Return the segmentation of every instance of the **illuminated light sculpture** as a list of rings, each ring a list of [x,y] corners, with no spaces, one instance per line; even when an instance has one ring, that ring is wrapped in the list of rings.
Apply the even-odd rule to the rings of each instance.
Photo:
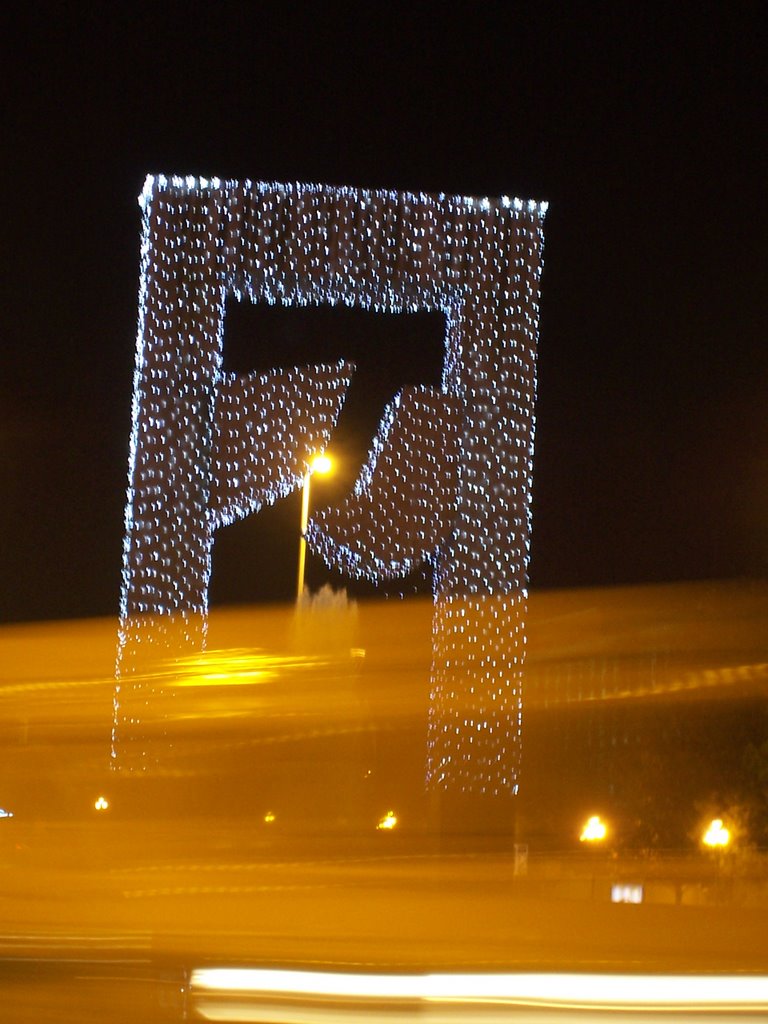
[[[364,578],[375,583],[403,577],[424,561],[430,561],[447,539],[455,515],[458,483],[461,402],[455,396],[443,395],[431,388],[405,388],[387,409],[371,453],[351,495],[341,507],[324,510],[313,517],[307,531],[308,544],[328,565],[353,578]]]
[[[317,449],[324,446],[339,413],[352,372],[351,364],[340,363],[334,366],[311,367],[305,370],[279,371],[239,378],[233,374],[221,376],[214,419],[214,457],[209,510],[213,529],[226,525],[286,495],[300,485]]]
[[[529,541],[539,284],[546,204],[503,197],[495,200],[304,185],[149,177],[141,197],[144,227],[113,747],[119,761],[159,697],[136,669],[146,652],[176,641],[191,647],[203,644],[214,530],[301,485],[307,450],[325,448],[351,374],[347,364],[289,372],[291,399],[279,390],[263,405],[269,376],[240,382],[221,373],[226,296],[289,306],[338,303],[380,312],[440,311],[445,319],[445,359],[440,389],[405,389],[387,410],[370,458],[348,503],[310,522],[307,541],[332,565],[376,581],[404,574],[426,558],[434,566],[434,634],[427,777],[431,787],[492,794],[516,791],[520,753],[521,680]],[[265,431],[274,441],[258,447]]]

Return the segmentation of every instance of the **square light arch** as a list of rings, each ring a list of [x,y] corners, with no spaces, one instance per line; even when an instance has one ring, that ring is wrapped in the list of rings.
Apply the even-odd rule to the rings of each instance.
[[[461,405],[457,504],[448,537],[436,560],[433,685],[428,776],[433,784],[494,791],[516,786],[520,713],[519,672],[524,644],[522,626],[528,565],[540,277],[546,204],[509,198],[492,199],[315,185],[149,176],[140,199],[143,216],[140,289],[121,594],[114,755],[139,727],[147,695],[130,692],[146,653],[180,641],[192,650],[204,642],[213,537],[216,527],[257,508],[258,500],[243,498],[216,462],[216,412],[223,407],[224,304],[228,295],[284,305],[343,304],[377,312],[440,311],[446,318],[446,347],[441,390]],[[332,430],[332,410],[350,370],[341,364],[329,368],[320,388],[328,414],[319,431]],[[273,500],[300,481],[300,467],[273,492],[267,487],[259,500]],[[230,500],[228,520],[217,512],[222,489]]]

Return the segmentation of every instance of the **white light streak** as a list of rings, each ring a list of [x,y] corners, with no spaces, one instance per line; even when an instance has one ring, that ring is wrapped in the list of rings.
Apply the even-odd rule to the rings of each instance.
[[[193,970],[191,977],[191,993],[247,993],[258,997],[285,996],[358,1000],[444,1002],[482,1005],[495,1003],[553,1008],[617,1010],[748,1010],[754,1012],[768,1010],[768,980],[765,976],[526,973],[488,974],[354,974],[233,968],[205,968]]]

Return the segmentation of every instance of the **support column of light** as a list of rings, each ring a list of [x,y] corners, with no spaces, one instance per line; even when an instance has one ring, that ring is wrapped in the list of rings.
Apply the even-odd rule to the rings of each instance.
[[[306,538],[309,516],[310,483],[313,472],[324,476],[332,471],[332,461],[327,455],[321,454],[314,457],[310,462],[309,467],[303,478],[299,547],[298,573],[297,580],[297,604],[301,603],[305,586]]]

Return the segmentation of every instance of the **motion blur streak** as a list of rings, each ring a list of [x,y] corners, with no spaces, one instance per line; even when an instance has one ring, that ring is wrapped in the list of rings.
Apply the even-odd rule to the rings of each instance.
[[[211,613],[208,654],[147,664],[147,700],[134,740],[158,754],[150,771],[113,770],[110,761],[115,622],[43,624],[0,628],[0,1024],[177,1024],[182,1020],[319,1022],[386,1019],[547,1024],[562,1019],[627,1021],[768,1019],[768,792],[761,781],[768,776],[768,588],[762,585],[696,584],[531,595],[528,647],[523,675],[523,781],[516,799],[433,801],[425,789],[432,604],[429,600],[338,602],[297,615],[294,608],[241,608]],[[606,832],[596,843],[578,842],[585,820],[598,816]],[[191,969],[259,967],[260,974],[221,975]],[[709,849],[702,837],[725,839],[730,842]]]
[[[499,1002],[550,1007],[630,1009],[687,1007],[693,1009],[747,1009],[754,1012],[768,1010],[768,978],[751,976],[689,976],[590,974],[439,974],[415,975],[350,974],[249,969],[208,968],[193,970],[191,978],[192,989],[322,997],[454,1001],[469,1003]]]

